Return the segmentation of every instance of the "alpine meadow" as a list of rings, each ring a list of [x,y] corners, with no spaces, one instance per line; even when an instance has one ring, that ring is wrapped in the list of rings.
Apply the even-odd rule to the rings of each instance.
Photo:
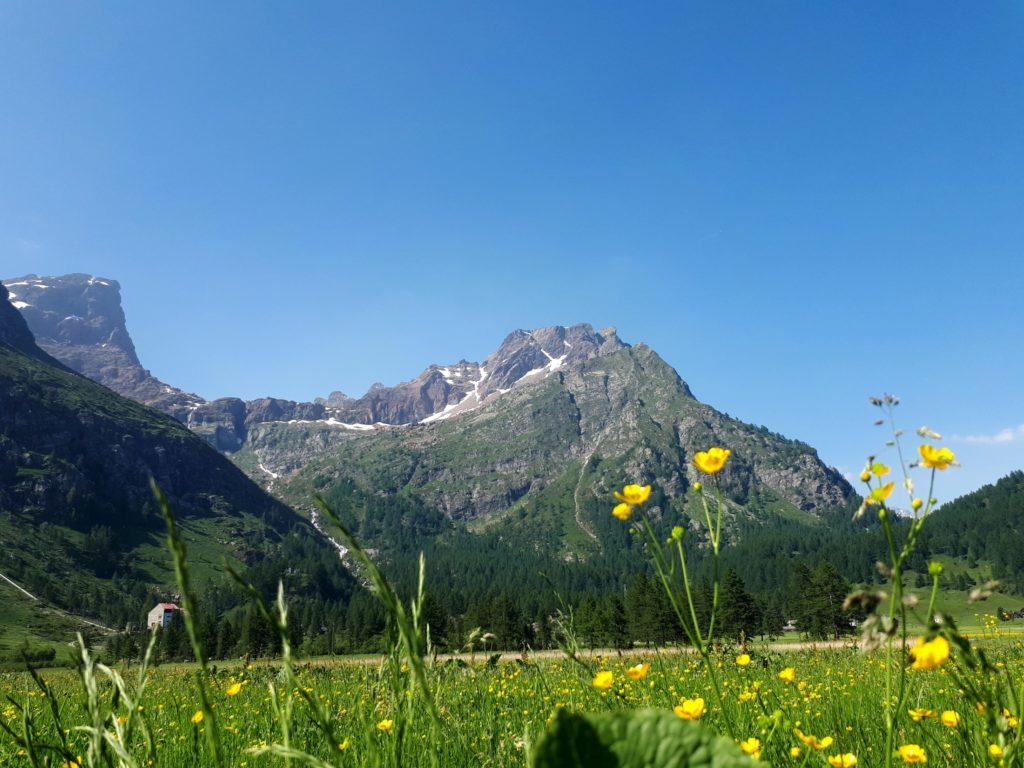
[[[1024,175],[1024,16],[1013,6],[676,3],[672,4],[221,4],[56,6],[15,1],[0,10],[0,212],[0,765],[4,768],[744,768],[1024,767],[1024,360],[1020,357]]]

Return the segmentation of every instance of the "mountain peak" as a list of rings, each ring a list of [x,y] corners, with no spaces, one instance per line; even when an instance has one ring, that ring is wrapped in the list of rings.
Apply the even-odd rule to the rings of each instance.
[[[69,367],[129,398],[156,408],[185,422],[188,412],[202,402],[202,398],[179,390],[160,381],[141,365],[127,328],[118,280],[81,273],[57,276],[42,276],[31,274],[3,281],[14,308],[19,311],[40,348]]]
[[[124,312],[121,305],[120,286],[117,281],[80,273],[59,276],[41,276],[30,274],[4,282],[15,308],[21,311],[40,344],[111,347],[121,351],[131,364],[140,365],[135,349],[127,330]]]

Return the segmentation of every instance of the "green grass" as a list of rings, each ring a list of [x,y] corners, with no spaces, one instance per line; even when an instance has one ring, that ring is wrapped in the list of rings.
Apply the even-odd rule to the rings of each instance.
[[[33,650],[54,649],[60,661],[71,655],[70,645],[74,640],[76,632],[81,631],[87,635],[98,637],[103,634],[92,627],[40,601],[34,601],[4,581],[0,579],[0,664],[15,663],[19,649],[26,647]]]
[[[606,711],[651,707],[668,711],[683,698],[703,696],[709,707],[701,721],[719,733],[726,730],[725,712],[715,704],[704,669],[691,657],[647,656],[605,660],[593,668],[614,671],[616,682],[610,691],[598,692],[589,684],[592,673],[561,660],[468,667],[441,664],[429,670],[442,714],[443,740],[427,740],[427,719],[414,720],[405,736],[404,765],[429,765],[435,757],[443,766],[524,766],[529,745],[535,742],[555,711]],[[754,662],[744,670],[734,665],[734,651],[721,655],[726,709],[740,737],[760,734],[765,744],[762,760],[772,765],[826,766],[826,755],[853,751],[863,766],[878,766],[883,733],[880,703],[882,692],[881,657],[844,649],[781,653],[753,651]],[[329,713],[347,747],[335,765],[371,766],[373,750],[388,750],[397,736],[378,730],[377,723],[395,716],[377,665],[314,661],[299,668],[298,681]],[[266,685],[279,678],[276,663],[223,667],[213,672],[210,681],[229,766],[284,765],[279,758],[251,756],[246,750],[278,739]],[[964,768],[996,738],[984,718],[967,706],[945,671],[912,674],[910,705],[940,712],[952,708],[964,717],[960,729],[946,729],[934,718],[905,722],[898,743],[913,742],[926,747],[930,766]],[[192,665],[176,664],[157,667],[141,705],[155,738],[158,765],[209,765],[208,749],[189,719],[199,707]],[[44,672],[70,723],[83,717],[76,675],[70,671]],[[0,693],[25,703],[45,723],[46,706],[25,674],[0,673]],[[813,753],[807,763],[791,762],[788,750],[802,745],[792,731],[797,724],[804,733],[836,740],[831,748]],[[292,741],[322,759],[331,759],[323,737],[300,717]],[[1024,671],[1019,644],[997,639],[994,654],[1018,676]],[[779,708],[789,724],[766,739],[757,718]],[[0,736],[0,764],[14,768],[28,764],[6,738]],[[632,682],[624,673],[638,659],[652,664],[646,679]],[[797,683],[782,683],[777,674],[785,665],[796,668]],[[741,704],[739,695],[757,684],[757,699]],[[13,725],[17,712],[9,705],[0,715]],[[228,696],[228,687],[242,680],[241,694]],[[71,734],[77,749],[85,751],[83,736]],[[141,755],[141,743],[131,745]]]

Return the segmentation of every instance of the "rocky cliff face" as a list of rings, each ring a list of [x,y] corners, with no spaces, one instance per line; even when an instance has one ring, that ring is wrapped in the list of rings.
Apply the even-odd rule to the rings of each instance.
[[[200,515],[253,514],[281,524],[298,522],[289,509],[272,499],[228,461],[175,420],[129,400],[63,366],[33,345],[24,320],[7,300],[7,291],[0,287],[0,510],[29,512],[39,519],[73,526],[84,523],[123,526],[139,522],[151,500],[149,478],[151,474],[183,513]]]
[[[141,365],[127,329],[117,281],[80,274],[46,277],[30,275],[3,281],[13,306],[20,311],[42,349],[72,369],[128,398],[150,406],[184,421],[191,409],[202,402],[202,398],[164,384]]]

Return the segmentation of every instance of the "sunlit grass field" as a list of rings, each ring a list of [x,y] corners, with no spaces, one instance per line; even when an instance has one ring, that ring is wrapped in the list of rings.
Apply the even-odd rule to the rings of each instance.
[[[412,722],[402,763],[462,766],[525,766],[530,747],[555,712],[655,708],[670,711],[684,699],[704,698],[707,706],[700,722],[721,733],[726,728],[701,661],[691,655],[654,654],[596,659],[593,668],[613,672],[615,682],[607,691],[596,690],[589,670],[564,659],[529,659],[488,664],[482,656],[473,663],[440,662],[428,667],[447,737],[442,744],[430,743],[426,716]],[[782,651],[751,645],[749,666],[737,665],[737,649],[724,649],[716,656],[727,706],[741,735],[763,732],[763,718],[781,709],[784,722],[766,742],[760,760],[776,765],[828,766],[828,757],[853,752],[862,766],[879,765],[885,730],[881,710],[884,654],[863,654],[853,648]],[[395,717],[380,668],[364,659],[298,662],[297,681],[320,702],[337,723],[344,765],[378,764],[371,756],[386,754],[395,735],[387,726]],[[986,750],[991,740],[983,715],[965,708],[961,694],[944,670],[911,674],[907,710],[898,741],[917,743],[927,750],[929,765],[964,768]],[[278,679],[280,663],[267,662],[210,669],[210,686],[222,733],[227,764],[241,766],[282,765],[280,757],[252,755],[249,750],[280,738],[267,684]],[[209,764],[208,748],[200,732],[207,724],[193,722],[200,705],[194,679],[194,665],[174,664],[153,668],[140,706],[154,739],[155,765],[177,766]],[[79,678],[74,670],[42,671],[69,724],[86,720]],[[46,724],[49,704],[26,672],[0,673],[0,694],[26,704],[38,723]],[[1024,671],[1024,644],[995,626],[984,639],[992,658],[1015,674]],[[302,718],[296,718],[292,740],[309,753],[328,761],[332,755],[319,729]],[[29,765],[27,757],[7,739],[0,739],[0,766]],[[5,703],[0,715],[12,728],[21,715],[11,703]],[[640,662],[651,665],[643,679],[632,680],[627,670]],[[956,712],[961,718],[955,728],[941,723],[942,712]],[[71,732],[70,743],[86,750],[86,736]],[[789,667],[796,671],[793,683],[781,680],[778,673]],[[101,685],[101,696],[110,696],[113,688]],[[134,670],[122,667],[121,673],[130,678]]]

